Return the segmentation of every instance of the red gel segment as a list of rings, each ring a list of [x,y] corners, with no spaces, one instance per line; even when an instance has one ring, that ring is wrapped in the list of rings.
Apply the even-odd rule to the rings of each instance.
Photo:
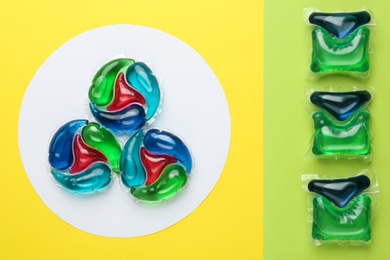
[[[147,175],[145,185],[148,186],[152,184],[158,179],[162,172],[165,167],[170,164],[173,163],[177,162],[177,159],[171,156],[167,155],[157,155],[149,153],[144,147],[141,147],[140,154],[141,160],[145,168]]]
[[[125,79],[124,73],[120,73],[117,78],[116,80],[115,87],[115,92],[114,99],[111,104],[107,107],[107,111],[114,112],[116,112],[128,107],[133,104],[145,105],[146,103],[145,99],[139,92],[132,88],[127,83]]]
[[[103,162],[103,163],[107,162],[107,158],[99,151],[86,145],[79,134],[77,134],[74,140],[73,147],[74,155],[75,159],[74,163],[70,169],[69,171],[72,175],[73,174],[85,171],[88,168],[93,164],[97,162]]]

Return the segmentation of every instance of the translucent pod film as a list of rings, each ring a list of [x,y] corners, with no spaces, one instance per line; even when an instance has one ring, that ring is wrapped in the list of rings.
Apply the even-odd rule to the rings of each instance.
[[[302,175],[302,185],[308,196],[308,237],[311,244],[316,245],[320,245],[326,243],[335,243],[341,245],[368,245],[371,241],[371,237],[373,225],[372,223],[373,215],[378,199],[379,189],[375,171],[371,169],[365,169],[348,177],[329,177],[325,175],[310,174]]]
[[[140,201],[154,203],[169,199],[175,196],[188,183],[188,177],[192,168],[192,157],[188,147],[179,137],[167,131],[156,129],[151,129],[144,133],[140,131],[129,138],[124,147],[121,159],[121,168],[122,172],[121,179],[123,185],[129,189],[130,193]]]
[[[131,134],[142,128],[145,124],[153,118],[158,110],[161,100],[161,96],[159,83],[156,77],[148,66],[142,62],[137,62],[132,59],[126,58],[118,58],[110,61],[101,67],[94,77],[88,95],[90,102],[90,109],[94,117],[102,124],[109,128],[113,131],[119,133]]]
[[[368,108],[375,94],[375,90],[373,87],[367,88],[348,87],[340,88],[328,88],[323,87],[319,88],[308,88],[305,92],[305,97],[306,107],[312,118],[313,122],[314,132],[311,142],[311,147],[305,158],[311,158],[315,157],[329,159],[359,159],[367,161],[371,161],[371,142],[370,121],[371,115]]]
[[[370,67],[370,55],[372,51],[370,48],[371,26],[375,24],[372,13],[366,10],[350,11],[324,12],[313,8],[304,9],[304,20],[310,26],[312,42],[311,60],[309,77],[318,77],[333,74],[344,74],[356,77],[365,78],[369,77]]]
[[[105,190],[110,186],[112,171],[118,175],[120,172],[120,161],[121,149],[119,144],[114,135],[106,128],[96,123],[90,122],[86,120],[75,120],[67,123],[58,129],[52,138],[49,147],[49,162],[51,169],[51,173],[60,186],[73,193],[82,194],[87,194]]]

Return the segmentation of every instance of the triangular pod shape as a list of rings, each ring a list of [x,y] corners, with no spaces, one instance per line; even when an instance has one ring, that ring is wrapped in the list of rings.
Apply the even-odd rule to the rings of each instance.
[[[370,22],[371,18],[370,14],[366,11],[359,11],[361,12],[341,13],[322,13],[316,12],[312,13],[309,17],[309,22],[313,24],[321,26],[325,29],[331,34],[339,38],[344,38],[359,27],[366,24]]]
[[[364,190],[370,186],[370,179],[364,175],[354,177],[345,179],[323,180],[313,180],[309,182],[308,187],[308,191],[314,192],[323,196],[333,203],[338,207],[342,208],[346,206],[347,204]]]
[[[343,121],[346,119],[357,110],[362,107],[368,102],[370,101],[371,97],[370,93],[367,91],[354,91],[352,92],[314,92],[310,97],[311,102],[315,105],[324,109],[335,117],[338,121]]]

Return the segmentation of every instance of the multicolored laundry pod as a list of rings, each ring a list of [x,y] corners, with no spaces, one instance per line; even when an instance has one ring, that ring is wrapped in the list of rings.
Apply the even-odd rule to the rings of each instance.
[[[74,120],[65,124],[57,130],[52,139],[49,146],[49,163],[51,167],[51,173],[60,186],[71,192],[81,194],[86,194],[104,190],[109,187],[111,180],[111,172],[120,173],[120,163],[121,149],[119,144],[114,135],[106,128],[96,123],[85,120]]]
[[[151,129],[144,133],[140,131],[130,137],[124,147],[121,159],[121,180],[125,187],[129,188],[132,195],[141,201],[150,202],[159,202],[171,198],[185,186],[188,181],[188,176],[192,169],[192,157],[188,147],[179,137],[167,131],[156,129]]]
[[[146,122],[152,119],[158,111],[161,99],[160,87],[157,79],[151,70],[145,63],[137,62],[132,59],[126,58],[121,58],[110,61],[101,67],[94,77],[88,94],[90,101],[90,109],[93,115],[99,122],[115,132],[131,134],[142,128]]]

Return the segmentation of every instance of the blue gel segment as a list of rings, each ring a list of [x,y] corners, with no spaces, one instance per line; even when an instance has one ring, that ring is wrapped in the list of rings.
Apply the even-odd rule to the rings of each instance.
[[[74,138],[79,128],[86,125],[89,122],[86,120],[75,120],[67,123],[60,128],[55,134],[50,143],[49,148],[49,162],[51,166],[59,170],[64,170],[72,166],[74,160],[73,156],[72,147]]]
[[[359,11],[361,12],[341,13],[320,13],[316,12],[312,13],[309,17],[309,22],[313,24],[319,25],[338,38],[343,38],[355,30],[359,27],[366,24],[370,22],[371,18],[370,14],[366,11]]]
[[[345,179],[323,180],[313,180],[309,182],[308,187],[308,191],[314,192],[323,196],[340,208],[344,208],[347,204],[364,190],[370,186],[370,179],[364,175],[359,176]]]
[[[145,181],[146,177],[146,173],[141,161],[140,154],[140,148],[142,144],[143,135],[141,131],[139,131],[131,137],[129,139],[126,143],[123,150],[121,157],[121,173],[122,171],[121,177],[124,185],[130,188],[136,186],[142,185]]]
[[[371,94],[367,91],[363,91],[341,92],[314,92],[310,97],[311,102],[315,105],[324,109],[334,116],[338,121],[343,121],[356,111],[362,107],[371,100]]]
[[[50,170],[52,174],[57,181],[62,187],[71,192],[81,194],[86,194],[101,190],[108,186],[111,181],[111,172],[110,168],[106,165],[101,163],[97,163],[90,168],[85,171],[78,174],[74,174],[64,173],[54,169]]]
[[[160,90],[158,82],[156,78],[153,74],[149,67],[145,64],[141,62],[136,62],[127,69],[126,76],[127,82],[135,89],[140,92],[145,99],[147,107],[146,120],[149,120],[156,112],[160,102]]]
[[[93,115],[99,122],[111,130],[118,132],[126,132],[130,133],[139,129],[145,124],[145,111],[141,106],[137,105],[133,105],[121,111],[117,112],[109,112],[99,111],[94,104],[90,103],[90,108]]]
[[[192,168],[192,160],[191,155],[188,148],[181,139],[174,135],[170,133],[165,131],[161,131],[157,129],[150,129],[146,134],[144,138],[144,145],[147,150],[152,153],[161,154],[166,154],[175,157],[184,167],[187,173],[190,173]]]

